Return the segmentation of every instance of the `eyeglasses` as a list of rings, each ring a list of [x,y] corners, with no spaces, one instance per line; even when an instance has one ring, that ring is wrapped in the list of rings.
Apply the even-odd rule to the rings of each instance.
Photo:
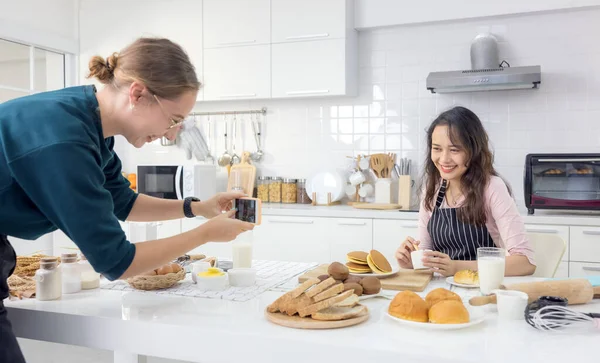
[[[169,130],[170,130],[183,124],[184,120],[183,119],[179,120],[174,120],[172,117],[168,116],[168,114],[161,103],[156,95],[153,95],[153,96],[156,100],[165,116],[169,119],[170,123],[170,126],[166,129]]]

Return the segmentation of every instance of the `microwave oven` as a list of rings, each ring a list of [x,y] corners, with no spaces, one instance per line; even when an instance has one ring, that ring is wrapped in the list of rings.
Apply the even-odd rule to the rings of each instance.
[[[202,200],[208,199],[216,194],[216,177],[217,173],[216,166],[212,165],[139,165],[137,168],[137,189],[138,193],[144,194],[155,197],[167,199],[177,199],[181,200],[187,197],[196,197]]]
[[[527,154],[524,173],[524,189],[525,203],[529,214],[533,214],[536,209],[590,210],[600,210],[600,154]]]

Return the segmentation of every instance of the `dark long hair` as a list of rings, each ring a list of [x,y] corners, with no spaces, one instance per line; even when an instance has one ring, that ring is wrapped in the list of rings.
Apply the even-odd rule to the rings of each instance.
[[[493,166],[494,157],[489,147],[489,138],[480,120],[475,113],[465,107],[455,107],[442,113],[432,122],[427,131],[427,155],[424,168],[422,181],[425,187],[425,197],[424,201],[425,207],[428,211],[432,210],[437,191],[440,186],[441,176],[431,157],[433,131],[438,126],[447,125],[450,139],[454,145],[460,146],[466,152],[467,160],[467,169],[461,180],[461,192],[465,197],[465,201],[462,207],[458,209],[458,218],[463,222],[480,226],[486,224],[485,201],[484,195],[491,176],[499,176]],[[505,183],[511,195],[510,187]]]

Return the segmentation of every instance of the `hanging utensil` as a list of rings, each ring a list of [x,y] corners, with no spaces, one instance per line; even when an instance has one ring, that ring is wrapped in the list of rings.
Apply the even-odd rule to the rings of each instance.
[[[202,151],[201,150],[202,155],[200,159],[198,160],[202,161],[206,160],[207,156],[212,158],[212,156],[210,156],[210,151],[207,143],[203,136],[202,132],[197,133],[199,134],[198,140],[200,144],[201,145],[198,145]],[[198,127],[196,126],[197,122],[195,114],[193,117],[194,123],[194,127]]]
[[[251,119],[250,119],[252,126],[254,134],[256,144],[257,148],[256,152],[252,153],[250,157],[252,160],[256,162],[261,160],[263,156],[263,153],[261,145],[261,128],[258,114],[256,117],[256,125],[254,121],[253,115],[250,115]]]
[[[212,139],[212,135],[211,124],[210,115],[208,115],[207,118],[208,131],[207,134],[207,158],[210,158],[214,163],[214,158],[211,153]]]
[[[234,113],[232,129],[232,139],[233,137],[232,145],[232,150],[233,154],[231,157],[231,165],[240,163],[240,157],[237,155],[236,150],[236,144],[238,132],[237,127],[237,118],[235,113]]]
[[[223,116],[224,124],[225,128],[224,137],[225,149],[223,155],[219,158],[218,163],[218,165],[224,167],[231,164],[231,156],[228,152],[228,127],[227,120],[225,116]]]

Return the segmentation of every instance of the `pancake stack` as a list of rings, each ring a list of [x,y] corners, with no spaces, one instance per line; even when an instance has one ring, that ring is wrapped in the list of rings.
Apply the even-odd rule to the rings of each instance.
[[[372,273],[379,274],[384,274],[392,272],[392,267],[385,257],[378,250],[372,250],[368,253],[363,251],[353,251],[348,253],[346,265],[351,273],[360,274]]]

